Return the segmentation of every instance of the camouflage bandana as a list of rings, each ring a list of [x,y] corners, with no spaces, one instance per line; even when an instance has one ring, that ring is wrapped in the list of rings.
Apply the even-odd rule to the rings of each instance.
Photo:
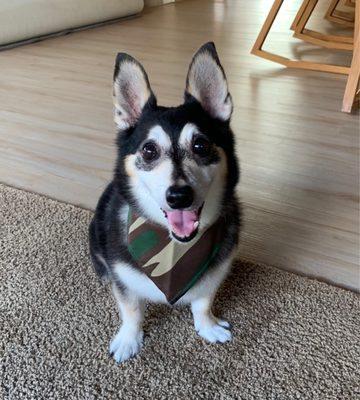
[[[196,237],[187,243],[180,243],[171,239],[167,230],[143,218],[138,216],[130,209],[128,220],[128,248],[130,253],[140,269],[146,274],[165,295],[168,302],[172,305],[179,300],[200,278],[218,254],[224,234],[224,221],[219,220],[209,228],[200,236]]]

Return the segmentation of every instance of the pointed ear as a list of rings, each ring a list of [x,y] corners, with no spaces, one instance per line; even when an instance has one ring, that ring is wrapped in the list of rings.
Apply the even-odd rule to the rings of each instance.
[[[116,124],[120,130],[125,130],[131,127],[135,126],[146,105],[156,106],[156,99],[151,89],[147,75],[141,64],[132,57],[124,53],[118,53],[115,66],[113,85],[114,118]]]
[[[186,82],[185,99],[189,99],[189,95],[196,99],[201,105],[203,109],[213,117],[225,121],[230,120],[233,108],[231,96],[228,89],[225,73],[220,63],[214,43],[210,42],[203,45],[194,56],[190,65]]]

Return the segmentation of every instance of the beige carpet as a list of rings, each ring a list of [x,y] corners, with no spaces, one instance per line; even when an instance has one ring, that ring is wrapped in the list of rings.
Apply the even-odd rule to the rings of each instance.
[[[99,285],[90,266],[87,245],[87,228],[92,213],[81,209],[0,185],[0,274],[1,394],[3,399],[175,399],[320,399],[358,399],[360,394],[358,385],[360,356],[359,299],[356,294],[271,268],[239,263],[219,294],[216,304],[217,312],[233,323],[234,341],[225,345],[210,345],[203,342],[194,332],[189,309],[171,309],[164,306],[151,306],[147,308],[145,347],[139,356],[123,365],[117,365],[107,355],[108,342],[119,324],[116,309],[107,287]]]

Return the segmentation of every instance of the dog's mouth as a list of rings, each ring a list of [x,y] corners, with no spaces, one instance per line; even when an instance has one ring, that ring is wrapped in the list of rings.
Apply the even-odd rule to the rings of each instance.
[[[196,210],[180,210],[182,209],[167,211],[163,210],[165,216],[168,220],[172,234],[178,241],[183,242],[187,242],[191,240],[195,237],[198,232],[199,228],[199,222],[201,213],[203,206],[202,206]]]

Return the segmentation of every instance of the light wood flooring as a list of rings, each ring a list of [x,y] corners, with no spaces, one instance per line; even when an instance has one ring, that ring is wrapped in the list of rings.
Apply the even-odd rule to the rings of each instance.
[[[239,255],[243,259],[277,266],[351,288],[358,288],[359,282],[359,114],[347,115],[340,112],[342,97],[346,81],[344,76],[306,71],[290,70],[250,55],[250,49],[273,1],[217,1],[191,0],[155,8],[147,9],[142,16],[105,26],[5,51],[0,53],[0,181],[15,186],[88,208],[94,208],[100,194],[111,176],[115,154],[115,131],[112,120],[111,84],[114,59],[118,51],[128,52],[140,60],[148,72],[152,86],[161,104],[176,104],[181,101],[188,64],[194,51],[204,42],[214,39],[227,74],[235,106],[232,125],[236,134],[238,153],[241,160],[242,178],[238,190],[244,205],[245,219]],[[291,38],[288,30],[300,2],[288,1],[269,39],[269,49],[303,58],[349,63],[349,53],[320,50]]]

